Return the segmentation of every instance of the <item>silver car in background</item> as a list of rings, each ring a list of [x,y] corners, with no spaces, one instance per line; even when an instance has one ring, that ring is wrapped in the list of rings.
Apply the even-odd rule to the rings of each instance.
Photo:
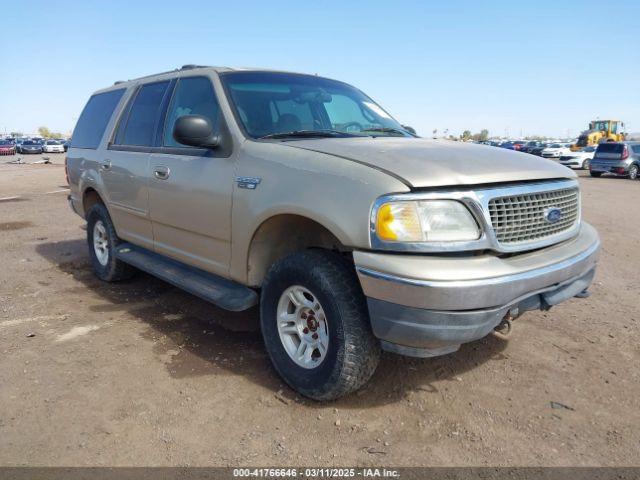
[[[637,179],[640,171],[640,141],[625,141],[623,142],[607,142],[599,144],[590,165],[590,174],[594,177],[599,177],[605,173],[621,176],[627,176],[631,179]]]

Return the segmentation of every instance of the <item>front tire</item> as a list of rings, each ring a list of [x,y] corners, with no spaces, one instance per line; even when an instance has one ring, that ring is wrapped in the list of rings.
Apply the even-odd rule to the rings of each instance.
[[[312,399],[324,401],[332,400],[357,390],[371,378],[378,364],[380,356],[380,346],[371,329],[366,302],[353,266],[337,253],[315,250],[310,250],[289,255],[272,266],[265,278],[262,289],[260,307],[262,332],[267,351],[276,370],[288,385],[301,394]]]
[[[113,282],[127,279],[135,274],[135,269],[129,265],[116,258],[115,250],[120,241],[116,234],[115,228],[111,220],[108,212],[105,206],[101,203],[97,203],[89,209],[86,216],[87,220],[87,238],[89,250],[89,254],[94,272],[99,279],[108,282]]]
[[[587,170],[589,169],[590,165],[590,163],[591,159],[586,159],[583,161],[582,168],[582,169]]]

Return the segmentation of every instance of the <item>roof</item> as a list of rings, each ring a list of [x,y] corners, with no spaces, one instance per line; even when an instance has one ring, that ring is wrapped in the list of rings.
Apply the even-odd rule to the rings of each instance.
[[[113,85],[99,90],[94,93],[100,93],[128,86],[139,82],[142,80],[147,80],[156,79],[161,80],[168,77],[173,78],[176,73],[198,71],[213,71],[217,73],[220,73],[232,71],[257,71],[272,72],[295,73],[273,69],[261,68],[241,67],[209,66],[188,64],[176,69],[158,73],[135,78],[124,81],[116,81]]]

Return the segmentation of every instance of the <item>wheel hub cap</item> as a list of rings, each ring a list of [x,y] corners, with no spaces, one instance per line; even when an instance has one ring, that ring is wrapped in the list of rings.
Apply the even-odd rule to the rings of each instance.
[[[93,230],[93,246],[95,255],[98,261],[101,265],[106,266],[108,262],[109,249],[109,245],[107,232],[105,227],[102,221],[98,220],[95,224]]]
[[[301,286],[293,286],[286,289],[282,294],[278,303],[277,312],[277,323],[279,336],[285,350],[291,359],[298,365],[304,368],[311,369],[319,366],[326,357],[329,339],[327,320],[323,308],[315,295],[306,288]]]

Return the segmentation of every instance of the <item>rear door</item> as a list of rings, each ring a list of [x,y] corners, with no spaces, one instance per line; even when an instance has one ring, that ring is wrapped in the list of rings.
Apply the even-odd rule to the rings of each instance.
[[[141,85],[131,98],[120,119],[112,140],[108,147],[100,169],[101,175],[108,194],[109,209],[119,237],[150,249],[153,249],[153,234],[151,220],[149,214],[148,189],[150,151],[155,142],[162,104],[169,91],[170,80]]]
[[[231,250],[231,205],[234,180],[234,163],[231,157],[231,140],[223,118],[211,79],[206,76],[179,77],[173,92],[160,133],[158,145],[150,156],[149,204],[154,234],[156,251],[186,263],[220,275],[228,274]],[[175,121],[181,116],[190,114],[202,115],[208,118],[222,138],[221,145],[214,149],[206,149],[190,147],[177,143],[172,134]]]

